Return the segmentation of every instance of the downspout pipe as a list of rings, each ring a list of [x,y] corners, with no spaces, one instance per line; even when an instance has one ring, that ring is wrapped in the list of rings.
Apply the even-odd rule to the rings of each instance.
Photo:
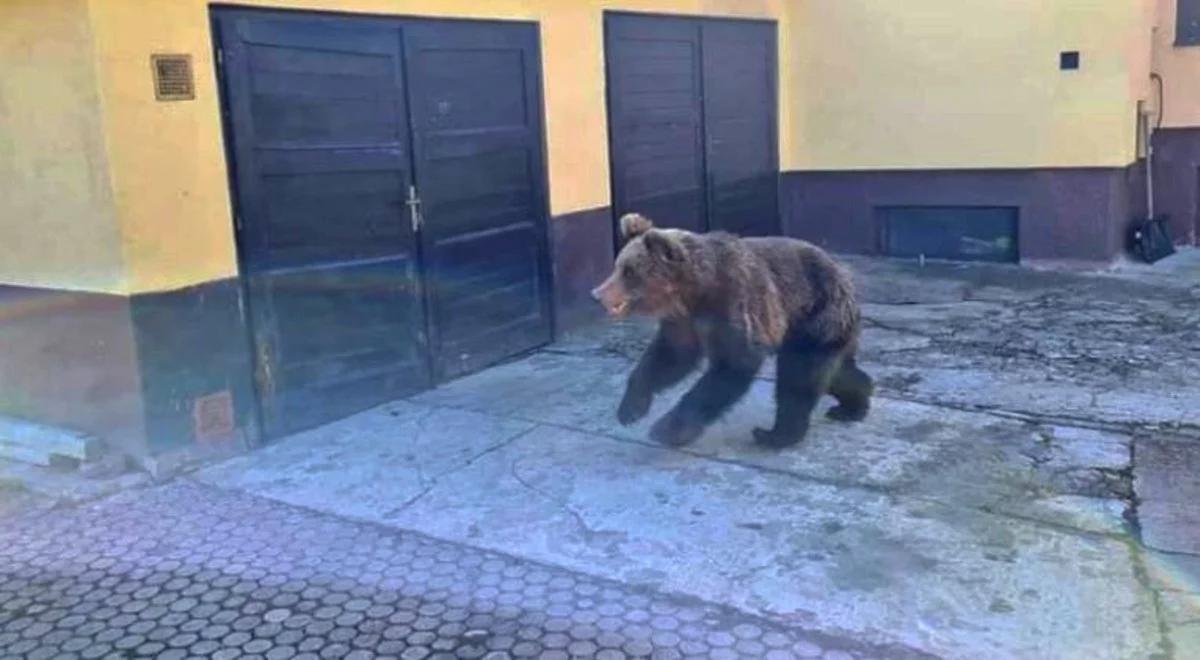
[[[1150,77],[1155,84],[1157,92],[1157,100],[1155,110],[1157,116],[1152,127],[1149,115],[1143,118],[1144,136],[1146,151],[1146,191],[1147,215],[1150,220],[1155,219],[1155,205],[1153,165],[1153,155],[1154,151],[1153,142],[1154,132],[1161,127],[1163,119],[1164,85],[1162,77],[1158,73],[1151,72]]]

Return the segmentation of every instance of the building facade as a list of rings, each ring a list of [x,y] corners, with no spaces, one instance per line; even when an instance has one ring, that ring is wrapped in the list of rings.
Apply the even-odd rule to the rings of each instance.
[[[1139,115],[1159,128],[1154,134],[1156,209],[1168,215],[1177,241],[1196,242],[1200,139],[1200,3],[1195,0],[872,1],[858,0],[252,0],[227,5],[198,0],[6,0],[0,11],[0,413],[89,433],[135,457],[256,443],[461,375],[539,345],[596,312],[586,294],[612,264],[615,217],[637,209],[675,226],[797,236],[845,252],[1019,261],[1106,264],[1121,252],[1129,222],[1147,213]]]

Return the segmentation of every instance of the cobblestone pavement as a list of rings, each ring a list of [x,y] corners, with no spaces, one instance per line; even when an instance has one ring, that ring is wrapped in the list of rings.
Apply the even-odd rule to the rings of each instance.
[[[187,481],[160,487],[132,491],[83,507],[36,513],[10,520],[0,532],[0,658],[269,658],[489,658],[858,658],[874,655],[915,657],[894,649],[873,649],[804,634],[692,600],[659,595],[497,554],[339,518]]]

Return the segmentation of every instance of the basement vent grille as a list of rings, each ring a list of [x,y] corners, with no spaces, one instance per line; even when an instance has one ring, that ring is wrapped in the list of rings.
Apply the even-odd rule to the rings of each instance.
[[[960,261],[1019,262],[1019,245],[1018,241],[1019,207],[923,206],[882,206],[875,209],[877,223],[882,231],[883,251],[890,256],[913,258],[930,258]]]
[[[197,440],[201,442],[210,442],[231,439],[236,431],[236,421],[232,394],[228,389],[217,393],[195,398],[193,405],[194,431]]]
[[[151,62],[154,76],[155,92],[157,101],[167,101],[190,100],[194,99],[194,84],[191,55],[182,54],[156,54],[151,56]]]

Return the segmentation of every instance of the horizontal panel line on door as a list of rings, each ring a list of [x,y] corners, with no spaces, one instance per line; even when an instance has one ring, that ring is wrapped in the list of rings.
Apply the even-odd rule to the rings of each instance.
[[[245,44],[253,46],[258,46],[280,48],[293,48],[302,47],[307,52],[314,53],[360,55],[365,55],[381,57],[394,56],[396,52],[396,48],[388,44],[382,44],[372,45],[369,39],[363,39],[363,34],[353,35],[352,39],[346,46],[313,45],[309,42],[300,43],[284,38],[277,38],[273,40],[267,40],[264,36],[256,39],[251,35],[246,35],[244,29],[241,35]]]
[[[483,338],[499,335],[504,335],[523,325],[539,325],[539,315],[536,311],[500,325],[489,326],[477,333],[464,337],[442,337],[440,343],[442,349],[451,352],[473,347],[482,343],[486,345]]]
[[[332,162],[305,162],[293,160],[281,160],[265,158],[260,160],[260,170],[263,175],[262,179],[283,178],[308,175],[315,176],[348,173],[360,174],[369,173],[393,173],[400,177],[406,171],[391,161],[377,162],[344,163],[336,159]]]
[[[471,234],[458,236],[438,242],[437,247],[443,247],[452,246],[459,243],[477,240],[482,238],[493,237],[503,234],[520,230],[531,231],[536,231],[536,223],[532,221],[515,223],[477,232]]]
[[[520,268],[497,268],[480,274],[476,274],[468,277],[457,277],[451,281],[436,282],[429,286],[430,294],[444,302],[466,300],[478,295],[480,291],[487,292],[496,291],[523,283],[518,281],[519,278],[528,278],[530,269],[527,265]],[[485,289],[484,285],[492,285]]]
[[[412,260],[411,253],[395,253],[392,256],[322,263],[295,267],[288,267],[272,268],[261,272],[265,274],[276,275],[298,274],[302,273],[306,274],[317,273],[326,270],[335,270],[347,268],[361,268],[397,262],[407,263]]]
[[[429,138],[425,145],[424,159],[432,163],[444,163],[450,161],[490,156],[512,152],[527,154],[528,150],[523,143],[525,136],[511,135],[489,135],[493,139],[491,144],[482,145],[477,142],[473,144],[460,142],[461,138]]]
[[[465,199],[449,199],[434,201],[427,196],[424,202],[427,216],[436,212],[438,218],[446,222],[456,218],[464,218],[477,221],[488,221],[511,215],[537,213],[533,206],[535,202],[533,190],[512,190],[495,193],[488,193]],[[487,204],[491,207],[488,212],[479,211],[480,204]],[[511,202],[503,206],[497,207],[499,202]]]
[[[495,134],[503,134],[511,132],[519,132],[526,133],[532,129],[526,124],[513,124],[482,128],[439,129],[429,126],[424,127],[420,134],[424,137],[448,138],[453,137],[483,137]]]
[[[259,151],[300,152],[318,151],[335,153],[343,151],[350,152],[357,154],[363,152],[381,152],[403,156],[407,154],[401,143],[347,143],[343,144],[331,142],[325,143],[316,143],[312,142],[296,144],[266,142],[255,145],[252,150]]]
[[[444,315],[451,316],[462,313],[484,300],[492,300],[498,297],[509,302],[530,300],[536,306],[536,292],[531,284],[526,281],[519,281],[467,294],[462,294],[455,296],[438,296],[439,302],[444,306],[439,312]],[[506,312],[511,314],[512,310],[505,309],[501,310],[489,310],[498,313]],[[531,313],[537,313],[535,308]]]
[[[281,392],[280,397],[289,398],[317,391],[326,390],[357,381],[375,378],[396,377],[395,369],[389,365],[384,367],[359,369],[347,374],[336,376],[322,376],[320,380],[312,380],[291,383],[286,392]],[[292,381],[301,381],[293,375]],[[310,371],[307,375],[312,375]]]

